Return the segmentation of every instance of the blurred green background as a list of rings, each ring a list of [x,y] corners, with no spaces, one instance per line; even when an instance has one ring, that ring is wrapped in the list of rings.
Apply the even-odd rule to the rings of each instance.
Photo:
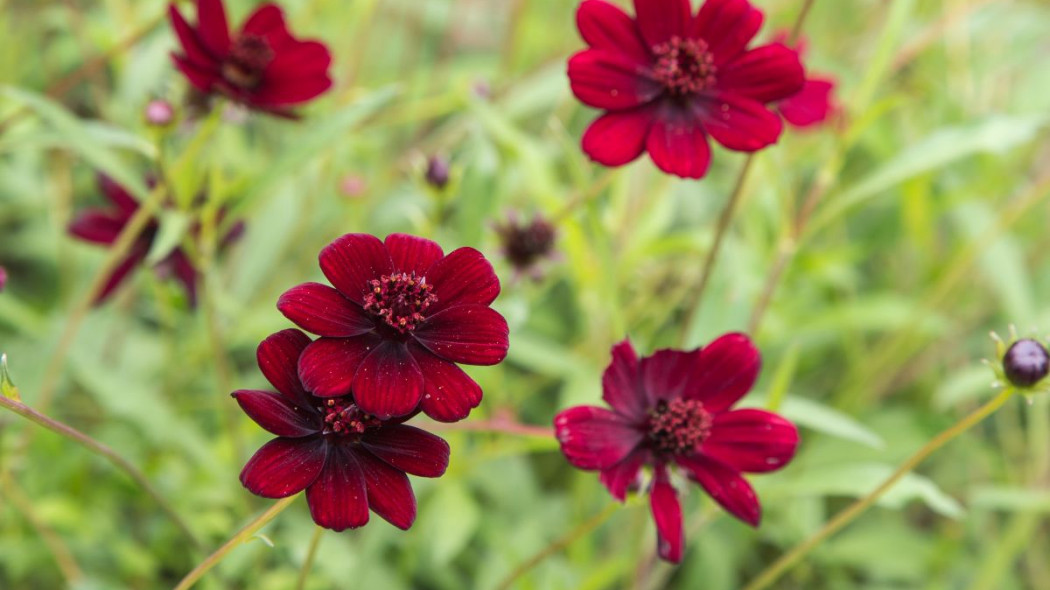
[[[188,187],[205,184],[247,223],[247,234],[209,271],[206,307],[192,311],[176,285],[143,271],[111,303],[91,311],[77,334],[47,413],[108,444],[146,473],[211,551],[270,502],[244,491],[236,477],[252,451],[271,437],[237,410],[229,391],[264,386],[253,357],[257,342],[290,324],[274,309],[278,294],[297,283],[321,279],[316,252],[341,233],[403,231],[486,252],[505,287],[496,305],[512,326],[510,357],[499,367],[467,369],[485,389],[485,403],[463,424],[438,429],[454,451],[448,473],[439,480],[414,479],[420,517],[407,534],[376,518],[362,530],[324,534],[307,588],[492,588],[515,567],[613,501],[594,475],[569,468],[552,439],[469,429],[499,419],[546,426],[559,408],[600,401],[600,378],[611,345],[628,335],[643,352],[676,344],[719,215],[745,158],[716,147],[711,173],[701,183],[665,178],[645,158],[613,173],[587,162],[577,138],[596,113],[579,105],[567,88],[565,60],[581,46],[569,0],[289,0],[282,2],[296,35],[323,39],[333,49],[335,87],[294,123],[230,111],[210,141],[174,168]],[[764,524],[757,532],[725,515],[693,485],[683,497],[689,551],[678,569],[656,562],[653,526],[645,502],[633,500],[597,530],[532,569],[516,586],[524,589],[685,588],[733,590],[886,476],[904,457],[992,394],[988,332],[1015,324],[1023,335],[1050,329],[1050,136],[1050,5],[1034,0],[817,0],[805,26],[810,70],[838,77],[842,119],[812,132],[790,131],[758,157],[687,344],[698,346],[729,330],[751,330],[764,356],[763,374],[748,404],[774,406],[802,427],[801,453],[786,470],[752,479],[764,505]],[[133,179],[184,156],[196,123],[184,121],[165,136],[143,123],[143,107],[154,97],[182,103],[187,84],[169,64],[174,41],[157,0],[0,0],[0,261],[10,280],[0,299],[0,345],[26,403],[33,406],[64,325],[106,252],[74,241],[63,230],[78,209],[103,203],[93,178],[98,168]],[[1050,403],[1015,401],[928,461],[873,510],[824,545],[774,587],[786,589],[1050,589]],[[128,477],[80,447],[6,412],[0,423],[0,589],[170,588],[203,557]],[[314,527],[301,499],[250,543],[234,551],[198,588],[294,588]],[[513,212],[555,220],[559,254],[538,282],[518,275],[502,257],[494,226]],[[761,39],[792,25],[802,0],[754,0],[767,16]],[[454,181],[443,193],[425,185],[421,171],[432,153],[451,157]],[[238,24],[256,3],[230,0],[231,22]],[[764,315],[759,303],[775,280]]]

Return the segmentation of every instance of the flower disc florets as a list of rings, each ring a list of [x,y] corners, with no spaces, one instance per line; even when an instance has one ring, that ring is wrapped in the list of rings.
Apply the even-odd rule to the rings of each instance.
[[[415,272],[400,272],[369,281],[371,290],[365,295],[363,309],[382,318],[386,324],[404,334],[412,330],[426,318],[424,312],[438,299],[432,292],[434,287],[426,282],[426,278],[417,276]]]

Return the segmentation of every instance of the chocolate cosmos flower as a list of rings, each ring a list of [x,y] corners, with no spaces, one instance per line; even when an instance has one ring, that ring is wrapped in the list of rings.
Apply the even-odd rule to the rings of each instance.
[[[408,529],[416,517],[416,501],[406,473],[424,477],[438,477],[446,471],[450,449],[444,440],[423,430],[394,421],[384,421],[360,411],[351,397],[321,398],[308,394],[298,376],[297,361],[311,340],[299,330],[289,329],[272,335],[260,344],[257,351],[258,364],[263,373],[278,392],[240,390],[232,394],[245,412],[264,429],[278,436],[260,448],[244,467],[240,477],[242,484],[253,493],[268,498],[283,498],[305,490],[312,517],[319,526],[339,531],[364,525],[369,521],[369,509],[399,528]]]
[[[762,13],[744,0],[707,0],[693,17],[689,0],[634,0],[635,19],[605,0],[584,0],[577,13],[578,29],[590,47],[572,57],[567,67],[573,93],[585,104],[608,111],[591,124],[582,137],[582,149],[592,160],[607,166],[619,166],[635,160],[646,150],[659,169],[681,177],[702,178],[708,170],[711,156],[708,135],[730,150],[754,152],[776,142],[782,130],[780,118],[765,105],[794,95],[803,85],[804,72],[796,53],[782,44],[770,44],[751,49],[746,48],[764,21]]]
[[[802,89],[797,93],[776,103],[776,109],[787,122],[794,127],[801,129],[816,126],[826,121],[837,112],[838,108],[834,100],[834,93],[837,83],[833,77],[821,75],[807,74]],[[805,57],[807,42],[803,39],[799,39],[796,47],[800,57]],[[788,32],[782,32],[774,37],[777,42],[786,43],[789,38]]]
[[[250,15],[239,32],[231,34],[222,0],[196,0],[198,21],[196,28],[189,25],[173,4],[169,6],[169,17],[184,53],[171,54],[176,66],[187,78],[194,87],[204,93],[219,92],[249,107],[284,116],[290,116],[288,108],[314,98],[329,89],[332,83],[328,75],[331,57],[326,45],[316,41],[301,41],[293,37],[286,26],[282,10],[274,4],[263,4]]]
[[[419,408],[435,420],[451,422],[465,418],[481,401],[482,390],[456,363],[491,366],[504,360],[508,349],[508,327],[504,318],[489,306],[500,292],[500,283],[488,261],[476,249],[460,248],[447,255],[432,241],[404,234],[391,234],[384,242],[368,234],[346,234],[323,249],[319,256],[321,270],[335,288],[317,283],[306,283],[290,289],[279,298],[278,308],[286,317],[305,330],[323,337],[306,347],[298,365],[305,389],[322,398],[352,395],[362,410],[383,419],[406,415]]]
[[[613,410],[589,406],[574,407],[560,413],[554,420],[557,438],[568,461],[580,469],[601,471],[600,479],[617,500],[623,501],[629,488],[637,484],[642,466],[651,466],[653,475],[649,490],[652,511],[659,535],[658,548],[661,558],[678,563],[683,555],[684,537],[680,504],[669,474],[673,465],[689,479],[700,484],[714,500],[739,519],[757,527],[762,510],[754,492],[740,472],[769,472],[783,467],[794,455],[799,438],[794,425],[776,414],[756,409],[730,409],[748,391],[758,376],[761,356],[744,334],[726,334],[702,349],[687,352],[664,349],[639,360],[631,344],[625,340],[612,349],[612,362],[603,375],[603,398]]]

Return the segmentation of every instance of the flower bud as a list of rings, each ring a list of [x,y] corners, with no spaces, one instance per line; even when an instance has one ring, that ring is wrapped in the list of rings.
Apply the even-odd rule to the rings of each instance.
[[[504,254],[509,262],[520,272],[530,271],[537,263],[553,255],[556,238],[556,230],[554,226],[541,216],[535,215],[530,222],[523,222],[513,214],[506,223],[496,226],[496,230],[499,236]]]
[[[6,269],[0,265],[0,292],[2,292],[6,286],[7,281],[8,277]]]
[[[1050,370],[1050,354],[1042,344],[1032,339],[1020,339],[1011,345],[1002,358],[1003,371],[1007,379],[1012,385],[1022,388],[1030,388],[1046,377]]]
[[[146,107],[144,113],[145,119],[148,124],[154,126],[163,127],[169,125],[174,121],[175,115],[174,109],[168,101],[161,99],[157,99],[149,102]]]
[[[430,157],[428,161],[425,176],[426,181],[432,186],[440,190],[445,188],[449,183],[451,172],[450,164],[447,158],[435,155]]]

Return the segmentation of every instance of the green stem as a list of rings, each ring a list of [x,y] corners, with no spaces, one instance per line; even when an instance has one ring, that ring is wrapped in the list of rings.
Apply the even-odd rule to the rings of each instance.
[[[935,437],[911,456],[892,474],[874,490],[838,514],[818,531],[806,540],[781,557],[762,572],[743,590],[758,590],[767,588],[823,541],[844,527],[868,509],[900,480],[908,474],[931,454],[999,409],[1016,391],[1011,387],[1007,387],[994,398]]]
[[[310,572],[312,568],[324,529],[319,526],[317,526],[311,540],[296,586],[296,590],[304,590]]]

